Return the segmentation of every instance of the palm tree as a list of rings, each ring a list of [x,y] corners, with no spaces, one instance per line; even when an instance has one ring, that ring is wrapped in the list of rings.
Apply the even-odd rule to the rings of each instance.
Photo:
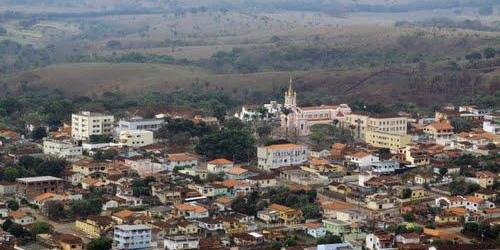
[[[288,115],[293,112],[292,111],[291,109],[286,107],[282,107],[281,112],[284,116],[285,114],[285,130],[286,140],[288,140]]]

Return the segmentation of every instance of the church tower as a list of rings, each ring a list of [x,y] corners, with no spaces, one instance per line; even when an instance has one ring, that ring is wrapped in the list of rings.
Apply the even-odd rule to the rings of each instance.
[[[293,89],[292,84],[292,77],[290,77],[290,81],[288,91],[285,92],[285,100],[284,107],[287,108],[295,108],[296,106],[296,93]]]

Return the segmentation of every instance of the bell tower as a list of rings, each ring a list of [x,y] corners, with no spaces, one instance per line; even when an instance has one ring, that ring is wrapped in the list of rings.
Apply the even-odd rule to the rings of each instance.
[[[284,107],[287,108],[295,108],[296,106],[296,95],[297,97],[296,91],[293,90],[292,83],[292,78],[290,75],[290,79],[288,91],[285,92],[285,100]]]

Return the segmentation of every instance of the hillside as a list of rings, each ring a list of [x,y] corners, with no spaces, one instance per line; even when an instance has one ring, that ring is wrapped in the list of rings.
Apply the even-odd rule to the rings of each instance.
[[[54,65],[10,76],[0,82],[14,92],[21,87],[35,89],[47,88],[58,89],[71,96],[98,96],[107,91],[117,91],[132,95],[153,91],[170,92],[180,89],[191,91],[202,91],[219,90],[224,91],[245,102],[261,102],[277,97],[287,84],[290,72],[267,72],[247,74],[214,74],[199,68],[156,64],[120,63],[82,63],[72,64]],[[500,88],[500,67],[488,73],[482,73],[480,79],[476,79],[477,74],[473,72],[442,72],[439,83],[434,79],[437,74],[427,71],[423,77],[434,80],[415,84],[413,73],[403,69],[352,70],[293,72],[296,86],[304,104],[328,103],[342,101],[350,102],[354,99],[368,100],[372,103],[380,102],[385,104],[406,103],[412,102],[430,107],[445,102],[456,101],[468,96],[493,93]],[[464,78],[463,82],[458,80]]]

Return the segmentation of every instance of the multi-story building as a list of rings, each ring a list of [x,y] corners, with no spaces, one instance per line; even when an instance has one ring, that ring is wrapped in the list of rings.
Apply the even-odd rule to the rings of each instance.
[[[408,118],[400,116],[393,114],[375,114],[355,113],[351,113],[346,115],[344,120],[342,121],[343,127],[352,129],[356,137],[364,141],[368,140],[367,132],[370,131],[375,132],[379,132],[387,134],[406,135],[407,133],[407,128]]]
[[[146,249],[151,247],[151,227],[141,224],[136,225],[119,225],[115,226],[114,231],[114,240],[113,244],[115,249]]]
[[[136,117],[138,116],[127,119],[121,119],[118,123],[117,131],[118,135],[121,131],[134,130],[142,130],[155,131],[159,129],[164,123],[165,125],[165,120],[163,119],[144,119],[141,117]]]
[[[112,228],[113,222],[110,216],[94,216],[90,215],[86,220],[76,220],[75,223],[75,227],[86,234],[87,235],[92,238],[98,238],[103,235],[109,230]]]
[[[292,144],[277,144],[275,145],[266,146],[262,147],[258,147],[257,153],[258,161],[258,167],[265,170],[269,170],[285,166],[304,164],[308,159],[309,151],[307,147],[302,145]]]
[[[445,139],[449,138],[454,134],[453,129],[454,129],[450,122],[446,121],[438,121],[440,122],[435,122],[425,127],[424,127],[423,131],[424,133],[429,135],[431,138],[436,139]]]
[[[150,145],[154,143],[153,135],[153,131],[143,130],[124,130],[119,133],[119,142],[122,146],[135,147],[140,147]]]
[[[50,139],[45,138],[43,142],[43,153],[46,155],[54,156],[69,160],[71,161],[80,158],[82,155],[82,147],[74,144],[68,141],[62,141]]]
[[[63,179],[55,177],[49,176],[40,176],[36,177],[16,178],[16,188],[18,196],[30,200],[39,195],[47,192],[54,193],[60,193],[64,192],[64,183]]]
[[[89,140],[90,136],[95,135],[101,135],[112,134],[114,119],[113,115],[108,115],[86,111],[82,111],[76,114],[72,114],[72,129],[71,133],[72,137],[76,140]]]
[[[411,136],[404,134],[396,134],[380,131],[371,131],[367,131],[365,136],[366,140],[366,143],[376,147],[383,148],[387,148],[392,151],[396,151],[401,148],[411,143]]]
[[[500,124],[499,124],[495,121],[483,121],[483,130],[492,134],[496,135],[500,135]]]
[[[171,237],[166,237],[164,241],[164,245],[166,250],[181,250],[194,249],[198,249],[199,247],[199,238],[190,236],[173,236]]]

